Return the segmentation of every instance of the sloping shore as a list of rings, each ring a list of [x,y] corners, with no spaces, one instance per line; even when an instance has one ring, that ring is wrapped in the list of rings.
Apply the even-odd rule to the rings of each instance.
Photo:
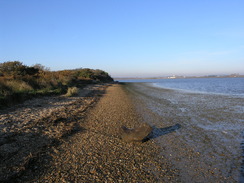
[[[179,182],[178,173],[164,157],[160,153],[160,149],[156,144],[153,138],[143,143],[136,142],[130,143],[123,142],[120,138],[120,127],[124,125],[131,128],[138,126],[145,121],[137,113],[134,105],[126,93],[121,85],[114,84],[108,87],[102,86],[92,90],[90,96],[81,96],[65,102],[60,98],[55,102],[51,103],[52,112],[48,111],[50,105],[43,106],[39,104],[31,107],[27,105],[20,111],[24,119],[26,112],[34,116],[32,120],[31,115],[27,116],[30,120],[23,120],[20,117],[17,109],[10,112],[1,114],[1,140],[6,141],[1,144],[0,149],[6,156],[1,163],[1,170],[6,173],[1,175],[2,181],[6,181],[13,180],[17,182]],[[16,166],[8,167],[7,162],[11,162],[12,157],[19,158],[20,162],[16,162]],[[20,142],[28,144],[18,144],[16,148],[16,137],[26,138]],[[7,177],[6,174],[16,173]],[[13,151],[8,153],[7,148]],[[40,118],[40,114],[45,115]],[[9,134],[7,138],[3,136]]]
[[[241,96],[236,96],[212,94],[195,93],[155,87],[146,83],[128,83],[124,85],[129,92],[132,93],[132,99],[137,104],[136,108],[143,118],[146,121],[151,125],[156,127],[154,131],[156,136],[155,141],[160,145],[162,155],[178,169],[181,182],[243,182],[243,133],[244,125],[243,106],[244,98]],[[167,129],[167,132],[177,129],[174,133],[165,133],[159,131],[162,129]],[[159,132],[160,136],[156,135],[156,132]]]

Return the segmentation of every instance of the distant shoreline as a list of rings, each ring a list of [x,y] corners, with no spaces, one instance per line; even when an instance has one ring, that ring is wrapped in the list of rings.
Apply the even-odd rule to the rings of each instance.
[[[114,80],[116,81],[117,80],[131,80],[136,79],[140,80],[147,79],[185,79],[200,78],[243,78],[244,76],[244,75],[237,75],[231,76],[233,75],[226,75],[228,76],[224,75],[226,76],[177,76],[173,77],[175,76],[159,77],[136,77],[120,78],[121,77],[117,78],[115,76]]]

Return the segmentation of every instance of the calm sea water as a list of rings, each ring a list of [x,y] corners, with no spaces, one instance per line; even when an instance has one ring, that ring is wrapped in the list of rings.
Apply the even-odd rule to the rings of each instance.
[[[118,80],[121,82],[144,82],[151,83],[153,86],[163,88],[182,90],[189,92],[211,93],[218,94],[236,95],[240,95],[244,96],[244,78],[193,78],[191,79],[148,79],[128,80]]]

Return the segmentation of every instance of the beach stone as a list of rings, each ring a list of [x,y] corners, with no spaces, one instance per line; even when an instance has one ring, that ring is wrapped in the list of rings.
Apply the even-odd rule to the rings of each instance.
[[[152,127],[149,125],[145,123],[144,122],[141,126],[134,128],[128,128],[124,126],[121,127],[121,139],[126,142],[131,142],[135,141],[136,142],[140,142],[140,141],[142,142],[152,131]]]

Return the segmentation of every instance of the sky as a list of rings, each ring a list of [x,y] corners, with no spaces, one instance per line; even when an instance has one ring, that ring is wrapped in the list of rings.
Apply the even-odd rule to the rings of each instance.
[[[19,61],[29,66],[39,63],[53,70],[84,68],[101,69],[107,72],[113,77],[147,77],[177,75],[202,75],[244,73],[244,0],[132,0],[0,0],[0,62],[13,61]]]

